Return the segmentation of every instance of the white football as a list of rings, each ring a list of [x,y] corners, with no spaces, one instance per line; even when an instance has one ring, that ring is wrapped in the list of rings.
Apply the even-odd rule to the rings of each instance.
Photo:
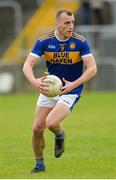
[[[44,84],[48,86],[46,86],[47,90],[47,95],[46,96],[50,97],[54,97],[60,94],[62,85],[62,81],[60,80],[61,79],[54,75],[47,75],[47,76],[43,81]]]

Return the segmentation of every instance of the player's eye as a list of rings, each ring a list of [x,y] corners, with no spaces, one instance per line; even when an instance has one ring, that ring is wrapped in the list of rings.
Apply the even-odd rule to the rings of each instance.
[[[73,23],[74,25],[74,21],[70,21],[72,22],[68,21],[63,23],[66,25]]]

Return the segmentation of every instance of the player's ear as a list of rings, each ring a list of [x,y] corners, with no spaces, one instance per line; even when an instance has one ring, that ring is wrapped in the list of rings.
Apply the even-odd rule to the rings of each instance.
[[[56,19],[55,22],[56,29],[57,28],[59,28],[61,24],[60,20]]]

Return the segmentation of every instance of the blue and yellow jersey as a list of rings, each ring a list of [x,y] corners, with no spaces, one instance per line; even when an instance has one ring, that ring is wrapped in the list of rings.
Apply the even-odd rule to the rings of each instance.
[[[49,74],[55,75],[59,77],[62,80],[63,77],[67,80],[71,82],[76,80],[77,79],[82,75],[83,71],[83,63],[82,58],[83,56],[87,56],[92,53],[91,52],[87,42],[85,38],[82,36],[76,33],[72,33],[71,37],[65,40],[59,40],[57,36],[55,31],[53,31],[44,37],[39,39],[35,44],[35,45],[32,50],[31,55],[36,57],[38,58],[43,55],[45,56],[47,66]],[[70,93],[75,94],[81,93],[83,86],[84,85],[80,85],[80,86],[71,91]]]

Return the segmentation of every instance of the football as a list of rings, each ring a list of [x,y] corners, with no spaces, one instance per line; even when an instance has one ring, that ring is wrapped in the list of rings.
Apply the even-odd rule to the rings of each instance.
[[[60,80],[61,79],[54,75],[47,75],[47,76],[44,80],[43,78],[43,83],[48,86],[46,86],[47,90],[47,95],[46,96],[50,97],[54,97],[60,94],[61,90],[61,88],[63,85],[62,86],[62,81]]]

